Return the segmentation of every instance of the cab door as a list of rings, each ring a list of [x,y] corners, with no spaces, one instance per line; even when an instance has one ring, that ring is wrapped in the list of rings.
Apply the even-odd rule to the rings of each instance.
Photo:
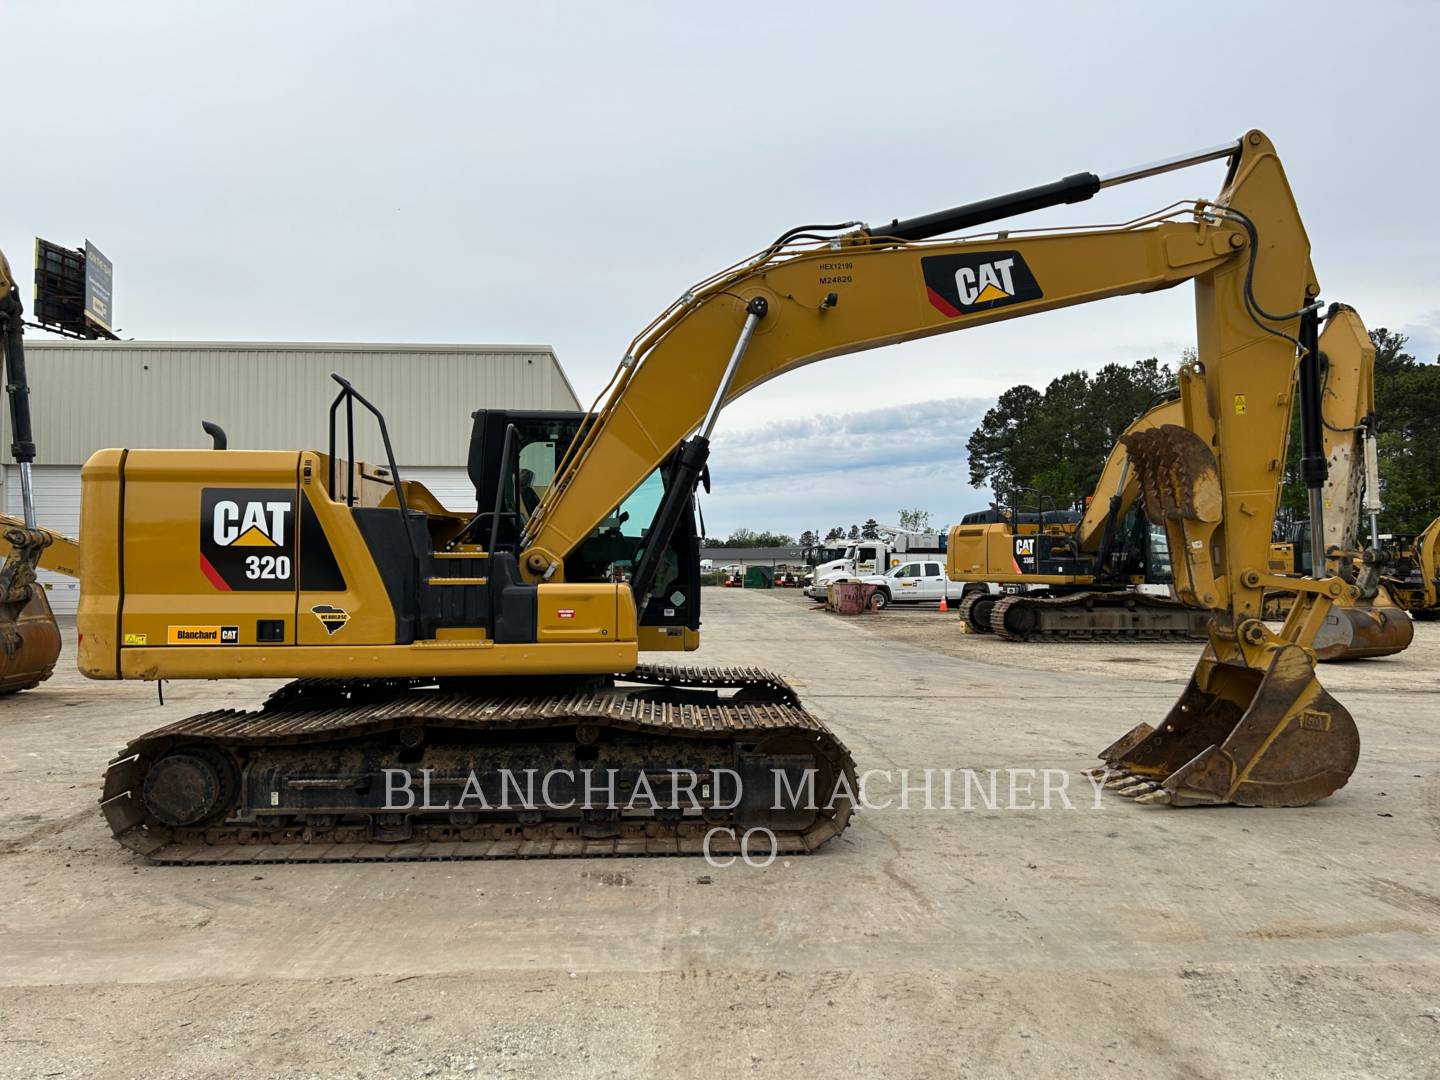
[[[941,563],[928,561],[923,564],[923,575],[921,587],[921,600],[938,602],[945,595],[946,581],[944,574],[944,568]]]
[[[870,574],[879,574],[885,572],[879,548],[875,545],[860,545],[857,549],[855,571],[858,577]]]
[[[894,587],[893,599],[900,602],[917,602],[922,598],[923,578],[922,563],[904,563],[893,571]]]

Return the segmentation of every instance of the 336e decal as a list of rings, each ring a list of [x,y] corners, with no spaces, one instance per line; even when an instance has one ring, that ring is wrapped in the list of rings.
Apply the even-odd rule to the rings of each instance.
[[[208,488],[202,490],[200,553],[201,570],[218,590],[289,591],[294,590],[295,542],[295,493],[281,489]]]

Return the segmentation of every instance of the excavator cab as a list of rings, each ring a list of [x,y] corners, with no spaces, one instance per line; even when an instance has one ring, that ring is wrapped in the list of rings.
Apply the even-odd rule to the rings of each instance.
[[[477,515],[458,539],[482,544],[494,554],[513,555],[539,501],[544,498],[566,453],[591,420],[587,413],[485,409],[474,412],[467,470],[476,490]],[[642,649],[694,649],[700,624],[699,538],[692,495],[689,506],[667,538],[649,594],[638,614]],[[580,583],[630,581],[650,536],[657,509],[674,476],[668,463],[655,470],[593,529],[565,561],[565,580]]]

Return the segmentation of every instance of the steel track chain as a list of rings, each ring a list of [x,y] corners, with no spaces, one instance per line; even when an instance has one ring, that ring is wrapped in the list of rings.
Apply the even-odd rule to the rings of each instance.
[[[957,606],[958,618],[975,632],[980,633],[986,632],[982,629],[978,629],[972,619],[972,610],[980,599],[991,596],[989,592],[972,591],[962,596]]]
[[[1188,631],[1163,628],[1128,628],[1123,630],[1111,628],[1091,628],[1084,631],[1049,629],[1039,626],[1027,636],[1018,635],[1006,627],[1006,613],[1022,604],[1052,611],[1094,603],[1102,605],[1172,610],[1179,605],[1137,593],[1127,592],[1088,591],[1057,597],[1037,597],[1020,594],[1005,596],[996,602],[990,613],[991,630],[1000,638],[1014,642],[1059,641],[1165,641],[1186,642],[1199,640]]]
[[[139,796],[147,768],[169,748],[196,743],[231,747],[325,742],[422,723],[471,730],[545,729],[585,723],[635,732],[706,739],[794,736],[807,742],[818,759],[854,784],[854,760],[826,726],[800,706],[794,690],[779,675],[754,667],[695,667],[655,663],[617,676],[618,681],[690,689],[733,689],[761,700],[684,704],[626,699],[612,693],[581,693],[555,697],[445,693],[431,680],[297,680],[276,691],[258,711],[218,710],[189,717],[132,740],[108,768],[101,806],[118,841],[154,863],[172,865],[284,862],[405,861],[508,858],[689,855],[702,853],[710,825],[693,822],[620,822],[620,836],[588,837],[581,823],[570,820],[526,825],[511,823],[460,825],[416,823],[411,840],[397,843],[372,842],[368,825],[264,827],[232,824],[173,830],[148,819]],[[773,834],[776,855],[807,853],[847,828],[853,808],[841,801],[802,831]],[[722,833],[710,847],[715,854],[737,854],[739,842]],[[764,855],[762,847],[752,845],[751,855]]]

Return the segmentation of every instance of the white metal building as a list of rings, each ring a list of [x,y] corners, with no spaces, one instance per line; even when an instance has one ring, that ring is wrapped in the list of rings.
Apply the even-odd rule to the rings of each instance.
[[[94,451],[106,448],[207,448],[211,444],[200,423],[211,419],[226,430],[231,449],[328,449],[328,410],[339,388],[329,373],[342,374],[384,413],[402,475],[424,482],[448,508],[474,512],[476,499],[465,469],[472,412],[480,408],[577,410],[581,407],[550,346],[535,345],[421,345],[391,344],[43,341],[28,337],[26,350],[37,458],[33,469],[37,522],[68,535],[79,535],[80,468]],[[0,401],[0,505],[17,518],[22,512],[18,471],[11,456],[8,406]],[[381,464],[385,455],[375,422],[357,408],[356,455]],[[74,612],[79,588],[73,580],[41,572],[56,612]]]

